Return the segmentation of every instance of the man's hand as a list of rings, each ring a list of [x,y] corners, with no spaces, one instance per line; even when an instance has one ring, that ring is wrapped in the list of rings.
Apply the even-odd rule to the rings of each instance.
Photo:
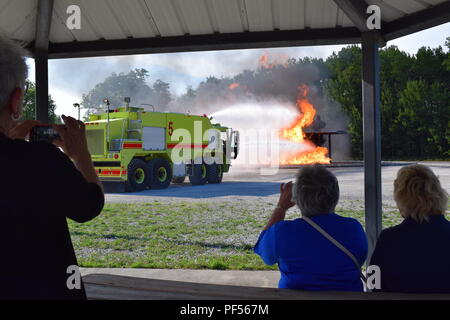
[[[68,157],[71,158],[77,168],[88,182],[97,184],[103,191],[103,187],[95,171],[88,148],[84,123],[71,117],[68,117],[61,115],[66,125],[53,125],[53,128],[57,131],[60,136],[60,139],[55,140],[54,144],[62,148]]]
[[[26,120],[22,122],[21,122],[14,127],[8,132],[8,136],[12,139],[21,139],[23,140],[28,139],[31,129],[36,126],[41,124],[41,122],[36,120]]]
[[[287,184],[283,183],[280,185],[280,196],[277,207],[278,207],[286,211],[287,210],[295,205],[295,204],[292,200],[292,187],[293,185],[291,180],[290,182],[286,183]]]
[[[75,162],[84,161],[88,159],[90,160],[90,155],[88,149],[84,123],[71,117],[67,117],[62,115],[65,125],[52,125],[56,132],[57,131],[61,138],[54,141],[54,144],[62,148],[66,155],[70,158]]]

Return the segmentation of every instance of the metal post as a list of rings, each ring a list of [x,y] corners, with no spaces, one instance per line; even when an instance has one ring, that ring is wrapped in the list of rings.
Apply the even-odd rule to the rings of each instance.
[[[80,104],[78,103],[74,103],[73,106],[78,109],[78,120],[81,120],[80,111]]]
[[[36,28],[34,48],[35,68],[36,92],[35,103],[36,101],[36,119],[45,123],[49,123],[48,96],[48,55],[49,37],[51,25],[54,0],[39,0],[37,7]]]
[[[380,40],[377,32],[368,32],[362,34],[362,82],[363,128],[364,158],[365,223],[369,246],[368,262],[372,254],[378,237],[382,229],[382,218],[381,203],[382,199],[381,188],[381,141],[380,118],[380,93],[379,60],[379,48]]]
[[[39,50],[35,52],[35,69],[36,91],[35,101],[36,103],[36,119],[44,123],[49,123],[48,97],[48,56],[47,51],[43,50]]]
[[[110,148],[110,139],[109,141],[110,135],[110,103],[108,99],[106,98],[103,100],[107,107],[107,114],[106,137],[107,149],[109,152]]]
[[[332,156],[331,141],[331,134],[328,134],[328,147],[329,145],[328,151],[329,149],[328,154],[329,157],[331,160]]]

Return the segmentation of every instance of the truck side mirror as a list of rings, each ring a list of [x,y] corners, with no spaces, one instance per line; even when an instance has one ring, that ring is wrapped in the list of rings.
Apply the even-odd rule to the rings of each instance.
[[[239,151],[239,132],[237,131],[233,131],[234,135],[234,149],[233,147],[234,155],[234,159],[236,159],[238,155]]]

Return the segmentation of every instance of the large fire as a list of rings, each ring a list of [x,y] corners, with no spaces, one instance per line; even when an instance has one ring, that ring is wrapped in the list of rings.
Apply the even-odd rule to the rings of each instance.
[[[299,85],[299,91],[297,101],[297,105],[301,114],[299,115],[289,127],[280,130],[280,137],[283,139],[308,146],[310,150],[293,153],[284,153],[280,155],[280,164],[286,165],[299,164],[308,164],[317,163],[328,164],[332,160],[327,156],[328,152],[328,149],[323,147],[315,146],[311,141],[307,140],[303,129],[313,123],[316,113],[314,106],[309,101],[307,97],[309,89],[305,84]]]
[[[296,146],[296,151],[288,151],[284,150],[280,152],[279,164],[284,165],[297,165],[319,163],[328,164],[332,161],[328,154],[328,148],[317,146],[311,141],[307,137],[303,129],[314,124],[316,114],[316,110],[308,98],[309,89],[306,84],[301,84],[298,88],[298,94],[296,103],[299,110],[299,114],[292,123],[288,127],[280,129],[278,133],[280,139],[288,141]],[[264,54],[259,59],[258,64],[261,69],[271,69],[277,67],[287,68],[289,63],[289,57],[281,54],[272,55]],[[228,87],[229,90],[233,90],[239,87],[245,89],[245,85],[241,86],[240,82],[233,82]]]
[[[286,68],[288,64],[289,57],[285,55],[281,54],[271,54],[270,56],[267,54],[263,54],[259,59],[258,63],[260,67],[267,69],[270,69],[276,66],[282,66]]]
[[[238,87],[239,87],[240,84],[238,83],[231,83],[228,88],[232,90]]]
[[[280,156],[280,164],[284,165],[305,164],[309,164],[318,163],[327,164],[331,162],[331,160],[328,156],[328,149],[323,147],[317,146],[312,142],[306,139],[306,136],[303,129],[313,124],[316,113],[314,106],[309,101],[307,97],[309,90],[308,86],[303,84],[298,87],[299,91],[298,93],[297,104],[300,114],[289,127],[280,130],[280,138],[308,147],[308,151],[292,152],[283,152]],[[286,68],[288,63],[288,57],[284,55],[272,55],[264,54],[259,59],[259,67],[266,69],[270,69],[276,66],[281,66]]]

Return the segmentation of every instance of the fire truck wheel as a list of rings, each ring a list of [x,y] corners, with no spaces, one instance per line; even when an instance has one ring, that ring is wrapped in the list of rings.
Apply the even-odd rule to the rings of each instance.
[[[164,189],[169,186],[172,179],[172,168],[170,164],[166,159],[160,158],[155,158],[148,162],[149,171],[151,176],[149,185],[151,189]]]
[[[193,175],[189,177],[190,183],[193,185],[204,185],[207,181],[207,165],[205,164],[194,164],[193,167]]]
[[[181,176],[183,177],[175,177],[172,179],[172,183],[180,184],[184,183],[186,176]]]
[[[148,167],[144,161],[139,159],[133,159],[128,166],[128,179],[126,183],[126,191],[132,192],[135,191],[142,191],[146,189],[150,180],[150,173]]]
[[[215,164],[207,165],[206,167],[207,173],[207,177],[208,183],[213,184],[221,183],[223,176],[223,170],[222,165],[214,163]]]

